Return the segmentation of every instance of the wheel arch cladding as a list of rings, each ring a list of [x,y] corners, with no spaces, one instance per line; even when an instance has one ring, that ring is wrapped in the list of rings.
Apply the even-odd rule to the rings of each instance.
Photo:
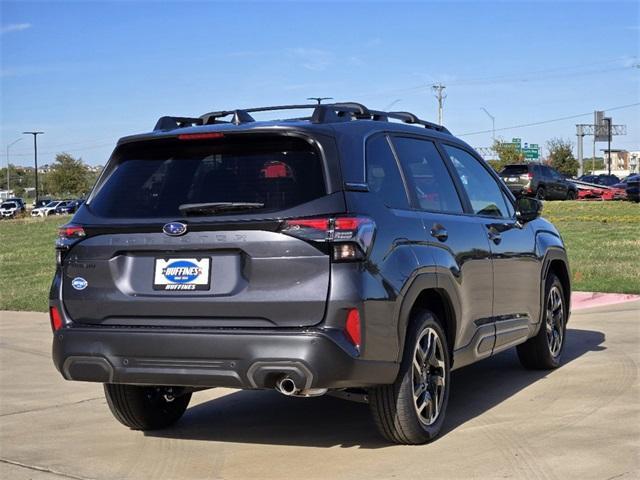
[[[571,287],[570,276],[567,264],[562,260],[557,258],[549,261],[549,266],[547,272],[547,278],[550,273],[555,274],[559,279],[562,285],[563,289],[564,299],[570,310],[571,298]]]
[[[429,310],[434,314],[445,332],[450,357],[453,362],[453,353],[455,340],[457,329],[455,310],[449,296],[445,290],[435,287],[420,289],[410,303],[409,309],[403,306],[402,310],[406,317],[401,323],[403,330],[401,336],[401,346],[399,354],[401,359],[404,350],[404,346],[411,322],[417,317],[417,313],[422,310]]]

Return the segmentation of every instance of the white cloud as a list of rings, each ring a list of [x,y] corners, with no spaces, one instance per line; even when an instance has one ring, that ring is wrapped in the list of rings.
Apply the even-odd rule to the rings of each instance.
[[[21,31],[26,30],[32,27],[32,24],[28,23],[21,23],[17,24],[8,24],[1,27],[0,28],[0,34],[3,35],[8,33]]]
[[[332,63],[333,57],[332,53],[324,50],[318,49],[298,47],[300,48],[291,49],[290,54],[301,62],[300,65],[304,68],[314,71],[323,71]]]

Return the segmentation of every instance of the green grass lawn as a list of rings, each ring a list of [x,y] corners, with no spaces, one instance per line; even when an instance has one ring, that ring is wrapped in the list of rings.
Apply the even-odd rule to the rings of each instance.
[[[55,267],[54,242],[57,235],[57,227],[67,222],[71,216],[56,216],[45,218],[33,218],[29,217],[13,220],[0,220],[0,310],[15,310],[46,311],[48,307],[48,293]]]
[[[607,292],[640,293],[640,205],[628,202],[545,202],[543,216],[552,221],[559,229],[567,245],[572,273],[574,290]],[[46,311],[48,304],[48,291],[54,269],[54,251],[53,246],[58,226],[67,222],[69,217],[56,216],[48,218],[28,218],[16,220],[4,220],[0,222],[0,310],[19,310]]]
[[[640,293],[640,205],[632,202],[601,202],[558,201],[544,203],[543,216],[554,223],[560,231],[568,250],[574,290],[603,292]]]

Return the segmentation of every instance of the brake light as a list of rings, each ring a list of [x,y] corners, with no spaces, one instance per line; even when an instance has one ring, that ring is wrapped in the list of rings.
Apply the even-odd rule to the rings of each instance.
[[[364,259],[368,253],[373,242],[375,231],[375,224],[372,219],[362,216],[346,216],[340,217],[305,218],[286,220],[280,232],[311,242],[328,243],[334,260],[339,261],[351,261]]]
[[[58,308],[54,306],[52,306],[49,310],[50,315],[50,319],[52,330],[55,332],[62,328],[64,324]]]
[[[78,225],[71,224],[67,224],[60,227],[58,233],[59,238],[64,239],[72,239],[81,238],[86,236],[86,232],[85,232],[83,227]]]
[[[209,133],[202,133],[184,134],[178,135],[178,140],[198,140],[209,139],[220,138],[224,137],[224,133],[214,132]]]
[[[344,330],[346,338],[357,348],[359,349],[361,345],[361,326],[360,317],[358,309],[349,309]]]

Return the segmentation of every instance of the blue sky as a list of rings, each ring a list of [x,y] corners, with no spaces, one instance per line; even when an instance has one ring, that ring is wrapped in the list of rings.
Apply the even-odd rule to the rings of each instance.
[[[383,2],[180,2],[4,2],[0,2],[1,85],[0,166],[6,162],[5,146],[26,130],[46,131],[39,139],[40,163],[52,162],[56,152],[67,151],[92,164],[104,164],[119,136],[150,130],[161,115],[198,115],[211,110],[299,102],[310,96],[331,96],[340,101],[357,100],[373,108],[408,110],[434,122],[437,117],[436,101],[428,86],[438,81],[447,84],[444,117],[447,127],[476,147],[490,146],[492,133],[464,134],[492,129],[483,107],[496,117],[497,136],[541,144],[553,136],[575,140],[575,123],[589,123],[589,116],[507,130],[501,128],[549,120],[640,102],[639,82],[640,12],[639,2]],[[628,136],[616,138],[612,147],[640,150],[640,106],[610,111],[615,123],[628,124]],[[11,163],[32,164],[32,145],[27,137],[11,149]],[[591,147],[587,141],[585,151],[590,155]]]

